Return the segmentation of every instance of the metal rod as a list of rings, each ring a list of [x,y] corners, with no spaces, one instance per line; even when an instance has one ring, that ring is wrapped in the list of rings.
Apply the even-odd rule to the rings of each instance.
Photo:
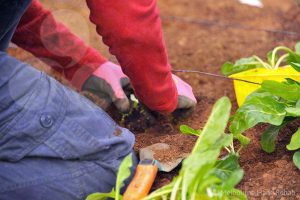
[[[176,72],[191,73],[195,73],[208,76],[221,78],[226,79],[239,81],[248,83],[258,85],[262,85],[259,83],[250,81],[242,79],[237,78],[233,78],[221,75],[211,73],[207,72],[204,72],[196,70],[190,70],[176,69],[178,70],[173,69],[172,72]]]
[[[202,19],[190,19],[181,17],[173,16],[168,16],[164,15],[160,17],[164,20],[171,20],[186,23],[196,24],[200,25],[211,26],[216,26],[226,28],[231,28],[256,31],[261,31],[279,34],[294,36],[296,36],[300,37],[300,33],[292,31],[281,30],[277,29],[265,28],[257,28],[252,26],[248,26],[239,24],[227,23],[209,20]]]

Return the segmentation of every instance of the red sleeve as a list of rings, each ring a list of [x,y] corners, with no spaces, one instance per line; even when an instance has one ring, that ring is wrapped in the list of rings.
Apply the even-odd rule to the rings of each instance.
[[[97,31],[103,38],[104,43],[108,45],[112,54],[116,56],[125,74],[130,78],[132,85],[135,90],[136,94],[143,103],[153,110],[171,112],[177,107],[177,90],[171,76],[171,68],[168,59],[163,37],[160,18],[158,9],[156,5],[156,0],[86,0],[91,11],[90,19],[97,26]]]
[[[82,85],[85,81],[100,65],[106,61],[106,59],[100,55],[97,51],[86,44],[78,37],[71,33],[69,29],[62,24],[57,22],[49,10],[44,9],[40,3],[36,0],[33,0],[31,5],[23,16],[17,28],[12,41],[22,48],[30,52],[56,70],[64,74],[67,79],[78,89],[81,90]]]

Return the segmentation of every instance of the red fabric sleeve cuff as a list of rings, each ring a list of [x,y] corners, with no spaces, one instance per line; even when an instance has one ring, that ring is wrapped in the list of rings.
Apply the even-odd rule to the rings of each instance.
[[[170,102],[169,102],[166,104],[165,104],[158,106],[154,107],[155,110],[159,112],[166,113],[171,113],[177,108],[178,100],[178,96],[177,91],[175,96],[174,94],[174,96],[171,100],[170,98]]]
[[[149,108],[152,110],[163,113],[171,113],[177,108],[178,102],[178,94],[177,89],[175,84],[171,79],[171,84],[165,86],[169,86],[167,87],[163,87],[159,89],[163,89],[158,93],[163,93],[166,95],[162,96],[154,96],[150,93],[147,94],[147,91],[142,93],[136,90],[135,92],[137,97]],[[156,99],[160,99],[157,102]]]

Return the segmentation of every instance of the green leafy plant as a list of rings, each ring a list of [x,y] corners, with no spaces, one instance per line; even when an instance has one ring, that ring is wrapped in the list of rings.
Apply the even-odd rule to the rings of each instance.
[[[198,134],[199,132],[186,126],[182,126],[181,129],[184,133],[190,133],[194,135],[199,135],[199,137],[190,156],[184,160],[179,175],[173,179],[171,183],[155,191],[143,200],[158,199],[182,200],[207,199],[246,199],[246,196],[240,191],[234,188],[241,180],[244,173],[239,164],[239,155],[235,151],[233,147],[233,135],[224,133],[230,116],[231,104],[227,97],[223,97],[217,101],[207,122],[200,135]],[[220,156],[222,149],[226,149],[229,153],[220,159]]]
[[[295,51],[294,51],[289,48],[284,46],[280,46],[273,49],[272,51],[268,52],[266,60],[268,61],[263,61],[262,59],[255,55],[251,57],[247,58],[243,58],[238,60],[234,63],[228,62],[224,63],[222,67],[221,66],[221,71],[224,75],[229,76],[233,74],[256,68],[277,69],[281,64],[285,62],[285,63],[290,65],[296,70],[300,72],[300,43],[295,44]]]
[[[133,114],[134,110],[137,110],[139,106],[139,101],[135,96],[134,94],[130,94],[129,98],[131,103],[131,105],[129,111],[126,113],[122,113],[122,117],[120,121],[122,125],[123,124],[124,124],[127,117],[129,117]],[[142,111],[144,111],[143,108]]]
[[[298,151],[294,154],[293,159],[293,161],[298,169],[300,169],[300,151]]]
[[[260,89],[249,95],[242,106],[236,111],[230,126],[230,130],[234,135],[244,145],[248,145],[249,139],[242,135],[242,133],[260,123],[266,123],[270,125],[262,134],[260,142],[262,149],[268,153],[274,152],[276,140],[281,129],[287,125],[290,122],[300,117],[300,86],[298,82],[289,80],[285,82],[267,81],[263,82]],[[289,144],[287,145],[287,149],[292,151],[300,149],[300,129],[294,133]],[[294,163],[298,168],[297,164],[294,158]]]
[[[188,135],[192,135],[199,136],[201,132],[201,131],[200,129],[196,130],[186,125],[181,125],[180,128],[181,133]]]
[[[120,194],[120,190],[123,186],[124,185],[124,181],[130,176],[130,168],[132,165],[132,155],[130,154],[124,158],[119,168],[117,175],[116,184],[114,189],[109,193],[94,193],[89,195],[86,199],[87,200],[105,200],[108,198],[112,198],[116,200],[120,200],[122,199],[122,195]]]
[[[289,121],[285,121],[287,122],[283,122],[281,125],[277,126],[272,125],[268,126],[268,127],[261,136],[260,144],[262,148],[265,152],[270,153],[274,152],[276,145],[276,140],[278,135],[280,131]]]
[[[224,63],[221,69],[221,72],[225,75],[227,76],[244,71],[256,68],[263,67],[263,65],[254,57],[250,57],[248,58],[243,58],[236,61],[235,63],[229,62]]]
[[[231,105],[230,101],[226,96],[217,101],[213,108],[212,112],[205,126],[202,131],[193,129],[185,125],[180,126],[180,130],[185,134],[197,135],[198,139],[191,154],[183,162],[179,175],[173,179],[171,183],[155,191],[143,199],[146,200],[160,199],[164,200],[181,200],[214,199],[218,200],[233,199],[247,199],[246,195],[241,191],[234,187],[242,180],[244,173],[239,164],[239,154],[235,150],[233,144],[233,134],[226,134],[225,131],[230,115]],[[131,160],[131,154],[124,159],[119,169],[115,189],[108,193],[95,193],[88,196],[86,200],[105,200],[108,198],[121,199],[120,190],[125,179],[129,177],[130,173],[129,169],[132,165]],[[222,150],[226,150],[228,153],[220,157]]]
[[[230,132],[240,141],[242,145],[246,145],[250,142],[249,138],[245,137],[242,133],[260,123],[266,123],[270,125],[261,136],[260,142],[262,149],[268,153],[274,152],[276,145],[276,140],[281,129],[287,125],[290,122],[300,117],[300,83],[292,79],[288,78],[283,82],[279,82],[268,80],[262,82],[261,88],[249,95],[241,107],[236,112],[233,117],[230,127]],[[261,63],[251,67],[254,68],[264,67],[270,69],[277,69],[283,61],[290,65],[296,70],[300,72],[300,43],[297,43],[295,47],[295,51],[283,46],[277,47],[272,51],[268,53],[266,63],[256,56],[252,56],[251,63],[255,61]],[[294,151],[300,149],[300,131],[298,130],[292,137],[289,145],[287,145],[287,149]],[[227,70],[227,74],[233,74],[237,70],[241,69],[241,66],[236,69]],[[294,158],[294,163],[296,164],[298,152],[296,152]],[[245,66],[243,70],[248,70]],[[279,54],[279,52],[284,52],[283,54]],[[224,65],[221,70],[224,71]]]

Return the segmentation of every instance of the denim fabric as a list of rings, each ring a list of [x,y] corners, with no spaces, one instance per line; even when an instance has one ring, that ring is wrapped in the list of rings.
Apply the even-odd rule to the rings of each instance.
[[[133,134],[126,129],[119,127],[106,113],[84,97],[65,87],[45,74],[9,56],[5,53],[0,53],[0,184],[0,200],[15,200],[20,199],[24,200],[47,199],[65,200],[84,199],[88,193],[99,191],[106,192],[112,189],[118,167],[122,159],[132,151],[134,140]],[[134,168],[137,163],[134,157]]]
[[[0,178],[1,182],[0,187],[0,199],[3,200],[82,200],[86,198],[88,194],[101,191],[104,192],[110,192],[115,183],[115,172],[111,170],[110,162],[76,161],[65,161],[60,159],[38,158],[26,158],[16,163],[0,161]],[[122,160],[113,160],[113,165]]]
[[[126,129],[120,127],[101,109],[85,98],[68,88],[63,86],[55,80],[30,66],[11,57],[4,52],[6,49],[13,30],[20,17],[30,2],[29,0],[0,0],[0,48],[0,95],[0,200],[43,200],[47,199],[66,200],[84,199],[91,192],[107,192],[111,190],[115,182],[116,173],[122,159],[132,151],[134,140],[133,134]],[[6,12],[7,5],[16,6],[11,8]],[[133,155],[134,164],[133,171],[136,164],[136,159]],[[2,19],[9,20],[4,23]]]
[[[15,30],[22,16],[30,4],[32,0],[0,0],[0,51],[4,51],[6,50]]]

